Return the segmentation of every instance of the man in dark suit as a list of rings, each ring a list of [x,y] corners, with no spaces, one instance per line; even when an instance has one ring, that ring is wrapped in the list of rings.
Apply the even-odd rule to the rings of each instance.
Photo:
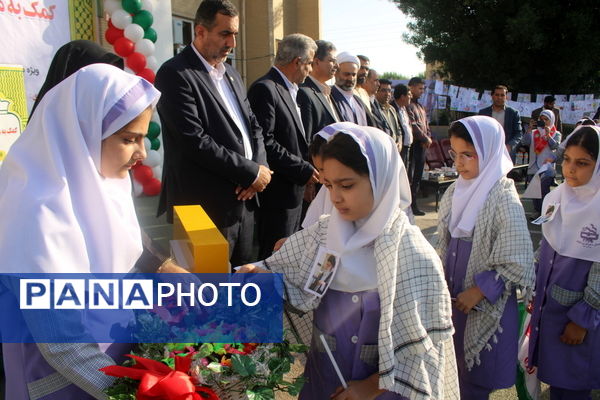
[[[392,129],[388,120],[384,115],[382,108],[375,97],[379,87],[379,76],[376,70],[372,69],[369,69],[364,83],[362,87],[365,90],[369,97],[369,101],[372,118],[373,118],[374,126],[382,130],[395,139],[395,133]]]
[[[306,79],[300,86],[297,100],[301,111],[303,126],[309,142],[316,133],[326,126],[339,121],[339,114],[331,99],[331,88],[326,84],[334,75],[337,69],[336,52],[335,46],[330,42],[322,40],[316,41],[317,49],[313,60],[312,71]]]
[[[311,66],[317,46],[311,38],[301,34],[292,34],[283,38],[279,44],[273,67],[262,77],[252,84],[248,92],[248,98],[252,108],[262,128],[268,162],[274,173],[270,186],[259,196],[261,201],[259,226],[260,258],[266,258],[272,253],[275,242],[296,232],[300,226],[304,186],[311,181],[318,182],[318,173],[308,161],[308,146],[297,102],[298,84],[302,83],[311,71]]]
[[[503,126],[505,134],[505,144],[514,162],[516,155],[516,148],[520,143],[522,136],[522,127],[519,113],[517,110],[506,105],[507,87],[502,85],[497,85],[492,92],[492,105],[488,107],[484,108],[479,111],[479,115],[486,115],[494,118]]]
[[[247,102],[244,85],[238,73],[230,65],[223,63],[234,46],[239,24],[237,9],[227,0],[204,0],[196,12],[194,41],[179,54],[166,62],[158,71],[155,85],[163,93],[157,106],[163,129],[164,150],[163,185],[158,210],[159,216],[167,211],[167,219],[172,222],[173,205],[200,204],[228,241],[231,265],[239,265],[256,260],[254,237],[255,212],[259,209],[255,194],[263,190],[271,180],[271,172],[268,167],[261,129]]]
[[[340,113],[341,120],[355,123],[362,126],[375,126],[372,115],[358,95],[353,92],[356,85],[357,75],[360,64],[359,58],[347,52],[342,52],[337,56],[338,64],[338,68],[335,74],[335,84],[332,88],[331,92],[333,101]]]

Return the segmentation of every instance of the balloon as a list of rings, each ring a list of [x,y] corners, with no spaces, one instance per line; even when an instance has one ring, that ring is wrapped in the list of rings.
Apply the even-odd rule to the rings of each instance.
[[[154,178],[152,178],[149,182],[145,183],[143,189],[144,194],[148,196],[155,196],[159,194],[160,194],[161,188],[161,183],[158,179]]]
[[[153,13],[154,4],[152,0],[142,0],[142,9],[147,11],[151,13]]]
[[[159,178],[162,179],[162,169],[163,169],[162,165],[159,165],[153,168],[152,169],[154,176]]]
[[[103,4],[104,4],[104,10],[107,14],[111,15],[117,10],[121,9],[121,3],[120,1],[112,0],[105,0]]]
[[[113,26],[107,29],[105,33],[105,38],[107,42],[113,45],[118,39],[123,37],[124,33],[124,31]]]
[[[158,69],[158,62],[156,58],[156,57],[151,55],[151,56],[146,57],[146,61],[147,67],[148,68],[155,71]]]
[[[155,46],[153,42],[148,39],[141,39],[135,43],[135,51],[140,53],[144,55],[145,56],[151,56],[155,51]]]
[[[152,145],[150,139],[147,137],[144,138],[144,142],[145,150],[148,151],[151,149]]]
[[[161,165],[162,161],[162,158],[159,152],[155,150],[151,150],[147,152],[147,156],[145,160],[144,161],[144,165],[146,165],[152,168]]]
[[[131,40],[131,41],[135,43],[142,39],[143,38],[145,33],[142,27],[136,24],[132,23],[127,26],[124,30],[124,36]]]
[[[154,84],[155,78],[155,72],[148,68],[145,68],[137,74],[139,76],[145,79],[149,82],[153,84]]]
[[[133,22],[140,25],[145,30],[149,28],[152,25],[153,21],[153,15],[149,12],[145,10],[142,10],[133,16]]]
[[[157,32],[152,28],[150,27],[145,30],[144,38],[151,40],[154,44],[156,42],[157,38]]]
[[[123,9],[124,9],[131,14],[134,14],[139,12],[142,8],[142,4],[141,0],[122,0],[122,5]]]
[[[133,189],[133,193],[135,197],[138,197],[142,195],[143,193],[143,185],[134,179],[132,182]]]
[[[125,29],[132,22],[132,18],[130,14],[126,11],[121,9],[118,9],[111,14],[111,18],[113,25],[117,28],[121,29]]]
[[[157,138],[151,140],[151,149],[154,150],[158,150],[160,147],[160,140]]]
[[[126,65],[137,74],[143,70],[145,68],[146,64],[146,59],[144,55],[140,53],[136,52],[131,53],[126,59]]]
[[[149,166],[145,165],[141,165],[139,166],[133,170],[133,175],[135,179],[143,185],[144,185],[152,179],[153,179],[153,174],[152,170]]]
[[[150,139],[154,139],[158,137],[160,133],[161,129],[159,124],[155,121],[151,121],[149,124],[147,136]]]
[[[134,51],[135,46],[133,42],[129,39],[125,37],[121,37],[115,41],[113,45],[114,47],[115,52],[120,56],[126,58],[124,57],[129,57]]]

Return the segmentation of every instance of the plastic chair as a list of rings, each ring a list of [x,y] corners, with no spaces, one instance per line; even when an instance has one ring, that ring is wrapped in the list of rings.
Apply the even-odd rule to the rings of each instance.
[[[446,166],[444,156],[439,143],[437,140],[433,140],[431,146],[427,149],[426,154],[426,162],[430,169],[440,168]]]
[[[440,140],[440,145],[442,152],[446,165],[446,166],[451,167],[454,163],[450,156],[449,150],[451,149],[451,145],[450,140],[449,138],[444,138]]]

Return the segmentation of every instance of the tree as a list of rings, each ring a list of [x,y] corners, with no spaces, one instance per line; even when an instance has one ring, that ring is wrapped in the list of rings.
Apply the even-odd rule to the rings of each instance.
[[[464,86],[489,89],[497,84],[504,84],[521,92],[546,93],[570,93],[597,92],[600,82],[600,25],[597,20],[600,9],[600,3],[596,0],[434,0],[391,0],[407,15],[414,20],[409,25],[410,33],[404,36],[406,40],[420,49],[421,55],[427,63],[439,62],[441,66],[439,73]]]
[[[384,79],[393,80],[406,80],[410,79],[410,78],[402,74],[395,72],[383,72],[385,73],[381,74],[380,78]]]

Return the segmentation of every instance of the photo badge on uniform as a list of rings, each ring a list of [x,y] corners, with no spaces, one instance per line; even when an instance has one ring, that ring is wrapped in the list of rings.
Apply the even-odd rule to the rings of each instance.
[[[320,247],[308,278],[305,284],[304,289],[305,291],[318,297],[322,297],[325,293],[333,280],[339,264],[340,257],[338,253],[323,247]]]

